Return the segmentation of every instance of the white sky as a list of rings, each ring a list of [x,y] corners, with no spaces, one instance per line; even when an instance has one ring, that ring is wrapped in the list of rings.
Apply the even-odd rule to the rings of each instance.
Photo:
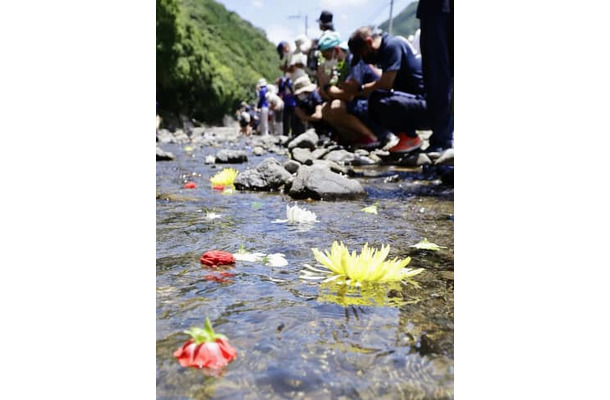
[[[307,36],[311,38],[319,37],[321,33],[315,20],[318,19],[322,10],[327,10],[333,13],[333,20],[336,30],[340,33],[343,40],[347,40],[354,30],[363,25],[380,24],[389,18],[390,10],[390,0],[272,0],[216,0],[224,5],[228,10],[233,11],[256,26],[266,31],[268,39],[276,44],[283,40],[292,41],[297,35],[305,33],[305,16],[307,16]],[[393,15],[396,16],[414,0],[394,0]],[[289,18],[292,16],[300,16],[295,18]]]

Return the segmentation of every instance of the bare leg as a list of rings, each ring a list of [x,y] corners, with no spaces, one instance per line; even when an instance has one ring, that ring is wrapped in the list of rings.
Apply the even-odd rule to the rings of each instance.
[[[355,116],[347,112],[345,102],[338,100],[334,100],[324,104],[322,111],[323,119],[336,128],[345,140],[350,143],[358,140],[363,137],[374,140],[377,140],[375,134],[359,119]]]

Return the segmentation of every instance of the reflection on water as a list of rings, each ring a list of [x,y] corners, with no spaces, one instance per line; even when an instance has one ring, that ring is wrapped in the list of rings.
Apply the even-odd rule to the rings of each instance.
[[[411,169],[367,168],[359,179],[367,191],[368,199],[336,202],[319,201],[300,204],[317,215],[319,223],[305,229],[297,225],[273,224],[272,220],[286,218],[286,205],[295,203],[282,193],[240,192],[228,196],[212,189],[208,179],[223,168],[204,164],[204,158],[218,149],[193,149],[186,158],[180,146],[165,145],[177,157],[176,161],[157,163],[157,192],[165,195],[157,197],[157,398],[162,399],[246,399],[325,398],[438,399],[453,398],[453,191],[442,187]],[[360,248],[367,242],[372,246],[391,245],[389,259],[411,257],[410,268],[425,268],[424,272],[413,278],[420,287],[398,283],[358,289],[341,285],[311,283],[298,279],[304,264],[317,265],[310,248],[329,248],[335,239],[352,248]],[[171,354],[189,338],[182,332],[192,326],[201,326],[207,315],[218,333],[227,334],[239,357],[217,377],[206,376],[196,369],[182,368]],[[283,253],[289,264],[284,267],[271,267],[260,262],[238,262],[227,271],[214,271],[202,267],[198,259],[207,250],[238,251],[242,245],[246,252]],[[409,248],[424,238],[447,248],[434,252]],[[240,171],[262,161],[265,157],[251,157],[248,164],[230,165]],[[181,176],[187,176],[198,184],[196,189],[184,190]],[[365,213],[361,209],[379,201],[378,214]],[[233,274],[226,282],[205,277],[211,275],[222,277],[221,272]],[[217,219],[206,219],[206,211],[223,215]]]

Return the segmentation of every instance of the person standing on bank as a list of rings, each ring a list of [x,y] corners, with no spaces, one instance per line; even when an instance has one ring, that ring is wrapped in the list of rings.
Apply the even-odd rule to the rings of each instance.
[[[259,127],[259,135],[269,135],[268,125],[269,107],[269,103],[266,96],[268,90],[267,87],[267,83],[265,79],[261,78],[257,83],[258,96],[259,100],[257,106],[260,112]]]
[[[453,147],[454,120],[451,108],[451,101],[453,93],[453,0],[420,0],[416,14],[421,23],[420,44],[422,56],[423,77],[426,88],[426,101],[433,133],[430,139],[430,146],[428,151],[440,152]]]
[[[417,57],[412,46],[405,38],[375,31],[366,25],[353,32],[348,43],[350,51],[353,55],[351,64],[356,65],[361,59],[368,64],[378,65],[382,70],[382,74],[379,80],[361,85],[359,89],[360,96],[369,98],[368,107],[371,118],[377,123],[395,133],[399,140],[397,145],[388,150],[393,153],[405,153],[419,149],[423,144],[415,130],[429,129],[430,125],[426,104],[421,59]]]
[[[319,23],[319,29],[323,32],[329,30],[334,31],[333,16],[333,14],[329,11],[323,10],[320,15],[319,19],[315,21]]]

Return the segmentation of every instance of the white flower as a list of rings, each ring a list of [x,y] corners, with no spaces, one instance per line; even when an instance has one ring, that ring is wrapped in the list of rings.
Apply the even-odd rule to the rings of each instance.
[[[240,252],[233,254],[235,259],[239,261],[256,262],[261,261],[265,257],[265,253],[248,253],[244,251],[240,251]]]
[[[266,259],[265,265],[276,267],[284,266],[288,264],[287,260],[284,258],[284,254],[278,253],[273,253],[275,254],[270,254],[265,257]]]
[[[215,159],[216,159],[215,155],[209,155],[205,157],[205,164],[215,164]]]
[[[209,220],[218,219],[216,218],[221,218],[221,215],[213,212],[206,212],[206,214],[205,218]]]
[[[317,218],[316,214],[310,211],[300,208],[296,203],[292,208],[287,204],[286,209],[287,220],[277,220],[271,222],[275,223],[281,223],[285,222],[292,223],[310,223],[317,222]]]

